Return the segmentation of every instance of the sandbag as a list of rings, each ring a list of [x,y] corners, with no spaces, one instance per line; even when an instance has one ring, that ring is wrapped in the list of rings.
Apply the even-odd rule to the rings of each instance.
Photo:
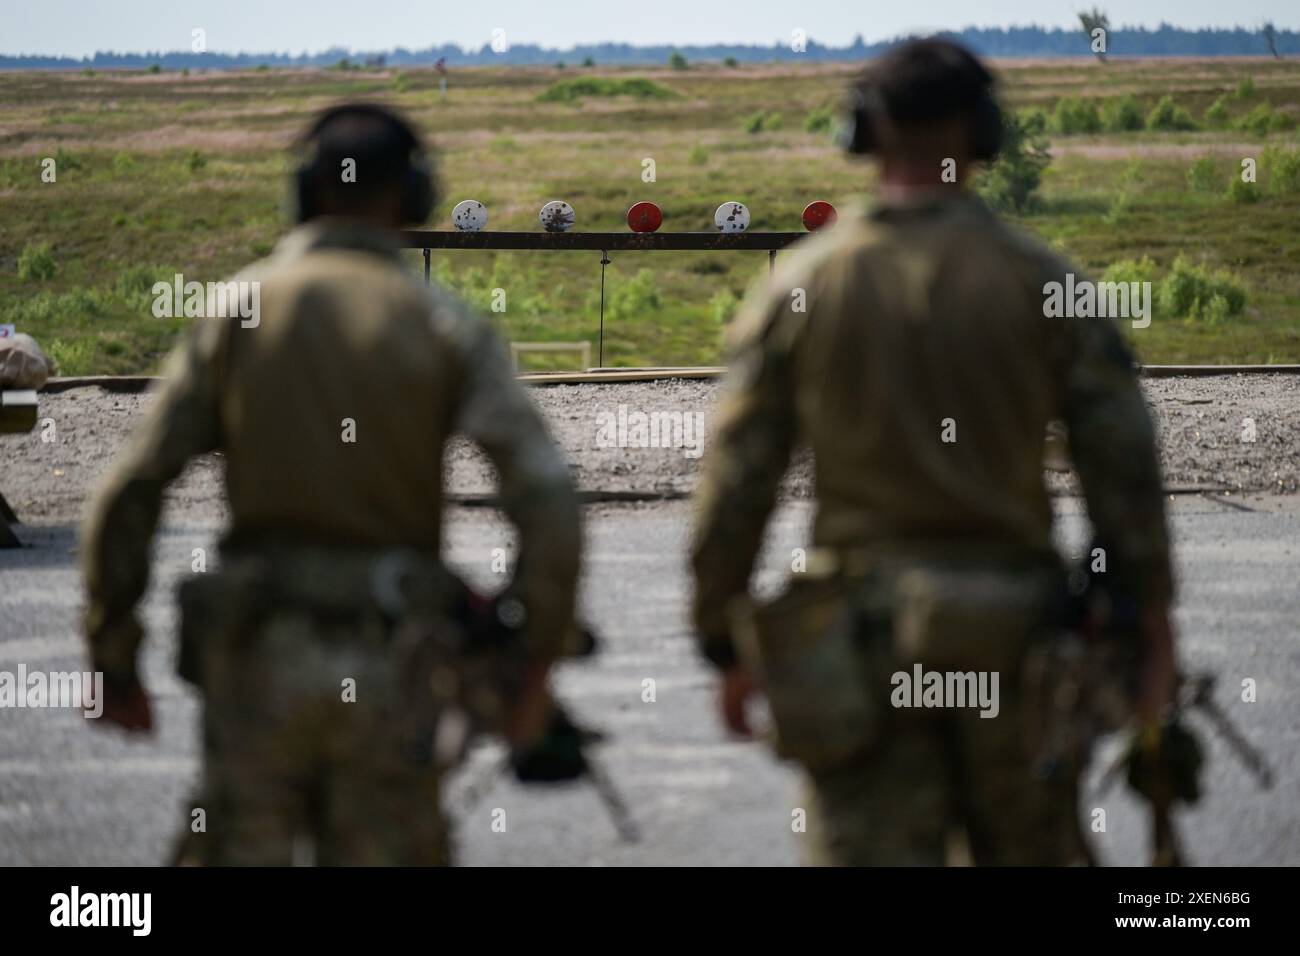
[[[26,334],[20,333],[0,338],[0,389],[12,389],[16,390],[31,389],[38,390],[43,387],[53,370],[52,364],[32,337]]]

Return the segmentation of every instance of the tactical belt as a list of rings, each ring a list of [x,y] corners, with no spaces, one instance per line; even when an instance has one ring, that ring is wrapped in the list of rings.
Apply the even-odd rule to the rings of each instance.
[[[1007,570],[1042,570],[1047,567],[1061,568],[1061,558],[1053,551],[1041,552],[1002,542],[959,540],[913,540],[874,543],[869,546],[842,547],[838,546],[815,546],[807,550],[805,573],[808,578],[819,580],[840,577],[856,579],[881,570],[895,569],[916,563],[947,565],[960,565]]]

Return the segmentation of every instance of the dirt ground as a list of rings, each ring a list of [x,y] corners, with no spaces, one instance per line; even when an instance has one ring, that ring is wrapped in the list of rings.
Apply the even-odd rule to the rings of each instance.
[[[1290,495],[1300,491],[1300,375],[1237,375],[1216,377],[1147,379],[1142,383],[1158,425],[1166,486],[1172,491],[1259,492]],[[688,412],[707,429],[719,385],[708,381],[663,382],[534,387],[532,394],[569,459],[578,487],[596,497],[648,496],[681,497],[693,490],[701,460],[693,448],[602,448],[601,422],[617,421],[622,406],[626,415]],[[149,402],[149,395],[113,394],[94,386],[42,396],[38,429],[27,435],[0,435],[0,489],[26,524],[64,524],[78,521],[89,491]],[[221,513],[219,455],[197,460],[169,491],[169,507],[183,508],[192,519]],[[448,449],[447,487],[454,495],[490,495],[494,484],[491,469],[475,448],[458,441]],[[812,497],[812,464],[805,455],[793,465],[783,491],[788,498]],[[1058,494],[1074,491],[1072,476],[1049,474],[1049,484]],[[696,436],[683,431],[683,445]],[[1253,422],[1254,441],[1247,440]]]

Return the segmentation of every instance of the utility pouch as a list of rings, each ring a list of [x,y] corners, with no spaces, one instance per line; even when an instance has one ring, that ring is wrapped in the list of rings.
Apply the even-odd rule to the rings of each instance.
[[[1050,566],[994,568],[936,564],[915,564],[897,570],[893,585],[896,607],[893,652],[901,666],[920,664],[928,671],[995,671],[1016,679],[1034,638],[1049,627],[1054,602],[1061,588],[1060,572]]]
[[[183,680],[202,687],[204,669],[201,663],[206,655],[227,649],[248,638],[271,606],[269,568],[260,561],[245,560],[217,570],[200,573],[182,581],[178,588],[180,618],[177,672]]]
[[[733,610],[733,631],[742,660],[758,675],[771,710],[774,748],[780,756],[800,762],[810,769],[823,769],[847,762],[869,749],[879,737],[888,695],[883,693],[881,652],[887,645],[888,620],[878,620],[862,594],[870,588],[863,582],[837,576],[819,579],[794,579],[784,593],[761,607],[741,601]]]

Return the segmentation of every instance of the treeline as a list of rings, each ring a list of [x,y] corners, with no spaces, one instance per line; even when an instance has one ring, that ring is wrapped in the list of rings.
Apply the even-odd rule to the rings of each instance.
[[[451,43],[411,51],[401,47],[386,51],[359,52],[337,47],[313,54],[152,52],[138,53],[98,52],[92,57],[0,56],[0,69],[143,69],[155,66],[165,69],[287,67],[353,65],[428,66],[443,58],[448,66],[502,64],[525,65],[581,64],[616,65],[663,64],[676,53],[688,62],[765,62],[804,59],[816,61],[861,60],[883,51],[900,38],[867,44],[859,34],[851,44],[839,48],[808,39],[805,52],[794,52],[790,39],[770,45],[725,45],[639,46],[622,43],[587,44],[561,50],[529,44],[512,45],[503,52],[495,52],[488,43],[477,49],[465,49]],[[1162,23],[1157,29],[1117,28],[1108,35],[1107,52],[1112,56],[1232,56],[1267,55],[1271,52],[1262,30],[1241,28],[1188,30]],[[1080,30],[1028,26],[1007,28],[970,28],[949,34],[982,54],[996,57],[1091,56],[1088,39]],[[1281,30],[1274,35],[1277,55],[1300,54],[1300,32]]]

